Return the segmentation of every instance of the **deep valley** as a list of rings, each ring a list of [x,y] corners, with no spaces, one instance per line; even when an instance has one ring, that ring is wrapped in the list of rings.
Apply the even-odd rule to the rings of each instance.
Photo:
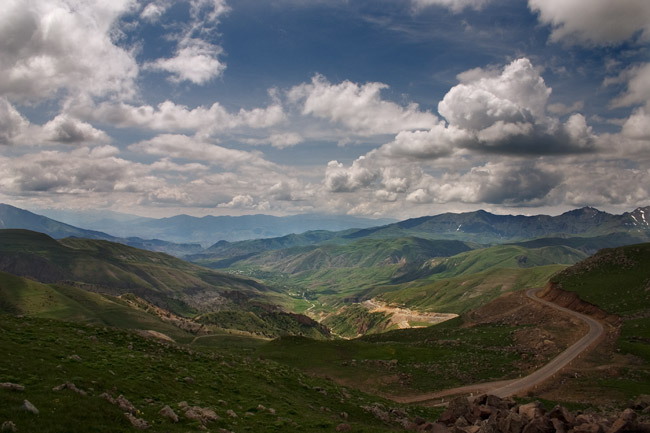
[[[38,218],[38,227],[6,227],[0,231],[0,343],[5,354],[0,363],[0,422],[10,422],[20,431],[112,431],[145,428],[155,431],[389,431],[442,429],[445,405],[456,396],[491,392],[514,398],[512,405],[537,400],[609,417],[650,393],[650,343],[647,323],[650,312],[650,227],[632,223],[635,213],[650,212],[648,208],[615,217],[586,207],[557,217],[499,217],[481,212],[425,218],[377,227],[337,232],[317,231],[274,238],[226,242],[178,256],[137,248],[117,238],[72,236],[86,233],[78,229],[47,233],[44,227],[58,227],[56,221]],[[500,389],[542,368],[588,333],[585,321],[557,306],[584,314],[600,323],[604,333],[548,378],[511,392]],[[540,298],[552,303],[546,306],[526,294],[536,287]],[[37,415],[22,407],[25,399],[38,409]]]

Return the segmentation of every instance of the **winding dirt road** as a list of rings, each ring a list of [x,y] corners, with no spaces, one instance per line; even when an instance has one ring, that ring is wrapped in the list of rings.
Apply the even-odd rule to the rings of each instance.
[[[489,393],[501,397],[505,397],[520,394],[540,384],[558,372],[591,346],[594,342],[600,338],[604,331],[603,326],[597,321],[590,317],[539,298],[535,293],[541,289],[529,289],[526,293],[529,298],[560,311],[571,315],[585,322],[589,327],[589,331],[583,337],[560,354],[543,367],[525,377],[518,379],[470,385],[422,395],[394,398],[394,400],[403,403],[415,403],[439,399],[449,396],[463,394],[475,395],[485,393]]]

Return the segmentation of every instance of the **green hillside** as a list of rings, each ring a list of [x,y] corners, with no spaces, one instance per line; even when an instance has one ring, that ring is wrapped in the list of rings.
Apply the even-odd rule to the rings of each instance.
[[[231,302],[229,296],[234,299],[260,296],[267,288],[255,281],[209,270],[162,253],[156,253],[106,241],[70,238],[57,241],[43,234],[22,230],[0,230],[0,270],[20,276],[29,277],[45,283],[64,282],[79,285],[91,290],[114,294],[133,293],[160,305],[182,313],[214,304]]]
[[[600,386],[625,395],[636,395],[640,393],[650,393],[650,243],[646,243],[610,249],[605,249],[556,275],[551,280],[552,285],[568,291],[577,293],[581,299],[597,306],[608,313],[618,315],[621,320],[620,335],[617,342],[618,350],[629,357],[624,377],[614,379],[608,378],[601,379]]]
[[[544,246],[537,248],[527,248],[516,245],[499,245],[492,247],[474,250],[447,258],[436,258],[429,261],[416,273],[399,278],[394,282],[410,281],[416,279],[426,279],[435,280],[479,273],[496,268],[530,268],[558,264],[571,265],[587,257],[587,254],[575,249],[561,245],[557,246]]]
[[[315,311],[332,311],[333,307],[346,303],[362,301],[384,293],[383,300],[421,309],[443,312],[456,312],[465,311],[506,291],[526,287],[543,286],[551,275],[569,265],[588,257],[584,252],[565,246],[545,246],[538,248],[527,248],[516,245],[502,245],[468,251],[449,257],[441,256],[452,251],[418,248],[414,250],[406,248],[414,244],[445,245],[451,241],[430,241],[414,238],[403,238],[395,240],[364,240],[348,246],[329,246],[313,249],[306,253],[284,250],[266,254],[262,256],[275,258],[250,260],[248,267],[239,268],[245,273],[262,279],[276,286],[286,286],[293,290],[306,292],[312,301],[305,304],[314,305]],[[291,273],[299,265],[302,270],[308,258],[312,258],[317,253],[320,266]],[[326,255],[326,251],[346,251],[346,255]],[[366,255],[354,256],[350,251],[364,251]],[[386,248],[398,244],[401,249]],[[350,267],[336,267],[336,264],[345,264]],[[394,254],[395,249],[402,254]]]
[[[449,313],[462,313],[483,305],[509,291],[544,286],[550,277],[565,268],[565,265],[547,265],[529,268],[495,267],[482,272],[468,274],[464,272],[461,276],[434,280],[417,280],[410,283],[391,286],[381,286],[366,294],[370,297],[376,296],[380,300],[392,305],[397,305],[424,311],[431,311]]]
[[[21,392],[0,388],[0,420],[13,422],[19,432],[66,433],[96,432],[101,433],[138,431],[124,414],[147,423],[151,432],[221,431],[258,432],[333,432],[340,423],[347,423],[354,432],[404,431],[394,416],[388,424],[376,418],[368,408],[377,404],[386,405],[386,410],[397,405],[350,389],[345,389],[326,380],[309,377],[294,369],[273,362],[204,347],[199,351],[182,346],[142,338],[130,332],[43,319],[21,318],[0,314],[0,345],[4,354],[0,358],[0,383],[14,383],[25,387]],[[413,420],[417,415],[433,421],[441,411],[420,408],[407,408],[403,418]],[[180,419],[175,423],[159,413],[168,405]],[[31,402],[39,411],[38,415],[21,410],[24,400]]]
[[[293,274],[327,268],[342,268],[378,266],[403,262],[420,262],[432,257],[451,256],[472,248],[461,241],[437,240],[428,240],[412,237],[392,239],[363,239],[345,245],[327,244],[294,246],[279,248],[273,248],[269,251],[262,251],[252,255],[248,255],[236,261],[230,260],[230,264],[239,267],[256,266],[264,269]],[[206,265],[210,264],[209,260],[200,261],[196,262]],[[263,242],[263,240],[250,242]]]
[[[164,322],[155,316],[129,306],[118,298],[91,292],[69,286],[57,284],[46,285],[35,281],[0,272],[0,313],[9,313],[35,317],[63,320],[81,323],[131,329],[153,330],[164,334],[178,341],[189,341],[194,337],[170,324]]]
[[[512,349],[514,328],[509,326],[489,325],[467,328],[463,327],[463,319],[457,319],[427,328],[393,331],[352,340],[317,341],[296,337],[278,339],[259,347],[257,352],[266,359],[276,360],[319,376],[334,377],[340,382],[374,393],[396,395],[411,395],[415,392],[429,392],[474,383],[510,377],[519,374],[518,364],[524,352]]]
[[[593,256],[569,268],[552,279],[553,282],[561,285],[562,289],[578,293],[581,299],[596,305],[608,312],[625,317],[631,317],[646,311],[650,310],[650,243],[601,250]]]
[[[262,253],[238,262],[231,270],[262,280],[269,285],[285,292],[294,294],[295,303],[290,307],[295,311],[303,311],[312,306],[319,312],[325,303],[324,311],[329,311],[337,305],[357,298],[362,291],[371,289],[377,285],[389,283],[394,278],[422,265],[425,261],[433,257],[449,256],[471,249],[467,244],[457,241],[435,241],[416,238],[399,238],[397,239],[364,239],[345,245],[328,245],[296,247]],[[309,300],[318,300],[320,304],[315,306]]]
[[[224,329],[239,330],[269,338],[274,338],[279,336],[296,335],[317,339],[325,339],[330,337],[330,332],[327,327],[304,315],[285,312],[278,307],[266,304],[260,304],[250,303],[245,310],[224,310],[202,314],[194,319],[200,323],[211,325]]]

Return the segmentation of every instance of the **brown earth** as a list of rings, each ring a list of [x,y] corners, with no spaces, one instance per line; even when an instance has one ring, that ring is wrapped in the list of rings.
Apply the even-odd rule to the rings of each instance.
[[[465,315],[465,326],[469,327],[488,323],[522,327],[515,332],[514,338],[519,351],[532,354],[529,358],[523,360],[519,366],[524,374],[535,369],[548,360],[561,352],[587,332],[587,325],[578,319],[536,302],[528,298],[525,291],[519,291],[506,294],[484,306]]]

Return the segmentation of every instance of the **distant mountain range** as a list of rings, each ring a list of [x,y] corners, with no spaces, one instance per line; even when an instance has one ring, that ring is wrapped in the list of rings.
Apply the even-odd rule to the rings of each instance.
[[[77,212],[69,211],[44,210],[40,212],[51,218],[77,226],[108,233],[114,236],[124,238],[135,237],[147,239],[158,239],[178,243],[199,243],[206,247],[220,240],[233,241],[276,237],[313,230],[339,231],[352,228],[366,228],[393,223],[397,220],[385,218],[374,219],[343,215],[329,215],[307,214],[278,217],[269,215],[213,216],[196,217],[183,215],[157,219],[112,212],[86,211]]]
[[[590,254],[603,247],[611,247],[650,240],[650,205],[619,215],[614,215],[589,207],[573,210],[557,216],[540,215],[530,216],[496,215],[482,210],[458,214],[448,213],[411,219],[385,224],[388,220],[375,220],[342,216],[299,215],[282,217],[263,215],[252,215],[235,217],[209,216],[198,218],[185,215],[159,219],[143,218],[121,214],[109,213],[102,219],[98,213],[82,213],[80,218],[93,225],[92,229],[81,228],[5,204],[0,204],[0,228],[18,228],[41,232],[58,239],[72,237],[107,240],[154,251],[162,252],[199,261],[205,264],[244,258],[267,251],[300,246],[311,246],[325,243],[336,244],[347,244],[363,239],[387,239],[407,237],[456,240],[484,245],[529,241],[533,239],[546,238],[546,243],[565,244],[564,239],[571,237],[598,238],[598,241],[577,240],[581,250]],[[227,241],[240,238],[250,238],[243,241]],[[276,232],[285,233],[281,236],[269,235]],[[108,229],[96,230],[100,225]],[[209,241],[214,244],[205,249]]]
[[[448,213],[411,219],[383,226],[359,230],[346,235],[349,238],[374,237],[391,237],[408,235],[428,238],[433,237],[454,239],[484,243],[499,243],[553,236],[595,236],[616,233],[628,233],[643,236],[650,234],[650,206],[619,215],[614,215],[589,207],[577,209],[555,216],[542,215],[530,216],[496,215],[482,210],[460,214]]]
[[[143,239],[139,237],[120,238],[101,231],[84,229],[18,208],[5,204],[0,204],[0,229],[23,229],[43,233],[56,239],[71,237],[90,239],[106,240],[156,252],[164,252],[176,256],[180,256],[201,252],[202,248],[200,244],[176,243],[155,239]]]
[[[481,210],[473,212],[456,214],[452,213],[416,218],[377,227],[356,230],[352,229],[338,232],[315,231],[275,238],[233,242],[220,241],[200,253],[186,257],[193,261],[210,267],[227,267],[240,260],[246,260],[255,255],[270,251],[327,244],[350,244],[363,239],[392,239],[410,237],[434,240],[454,240],[486,245],[521,242],[535,242],[534,247],[565,245],[593,255],[599,248],[621,246],[650,240],[650,207],[638,208],[632,212],[614,215],[588,207],[567,212],[558,216],[537,215],[533,216],[496,215]]]

